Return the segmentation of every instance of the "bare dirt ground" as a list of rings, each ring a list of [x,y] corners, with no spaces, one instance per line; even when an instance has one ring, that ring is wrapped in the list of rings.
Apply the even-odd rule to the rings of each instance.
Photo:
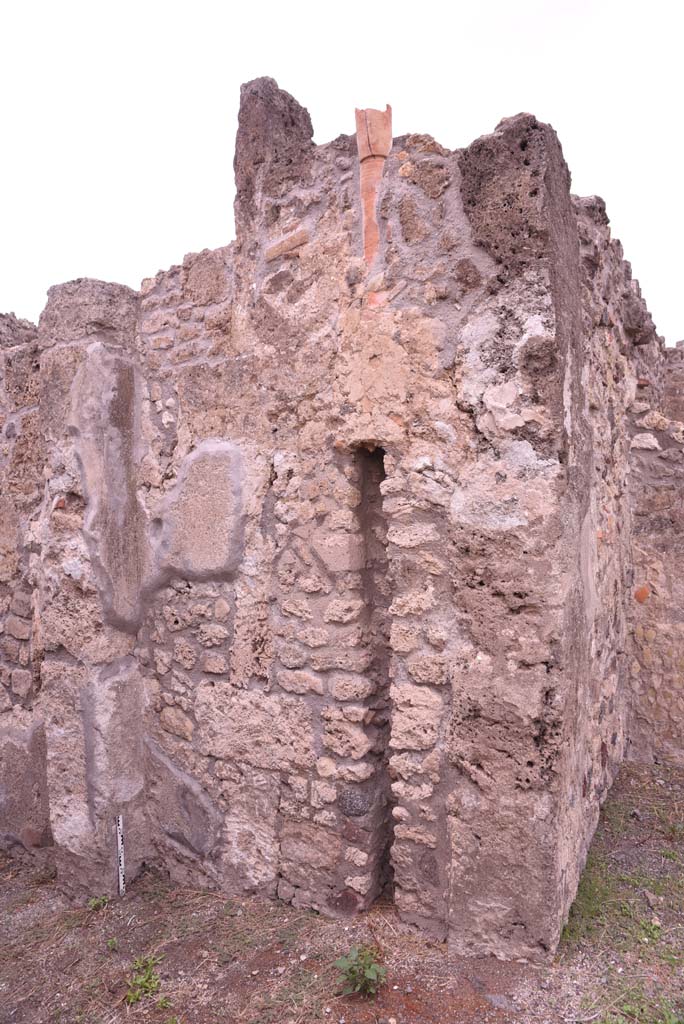
[[[545,967],[450,958],[445,948],[416,935],[399,922],[390,903],[377,905],[364,918],[344,923],[257,898],[234,900],[220,894],[175,889],[149,873],[132,885],[125,900],[99,901],[95,892],[88,907],[68,905],[48,873],[0,856],[0,1023],[9,1024],[305,1024],[322,1021],[345,1024],[684,1024],[684,770],[664,767],[624,767],[607,803],[578,895],[557,957]],[[375,946],[388,978],[375,1001],[341,994],[334,960],[348,952],[353,942]]]

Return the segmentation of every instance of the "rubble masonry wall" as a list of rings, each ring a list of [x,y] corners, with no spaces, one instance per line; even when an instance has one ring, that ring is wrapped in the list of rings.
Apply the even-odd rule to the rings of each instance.
[[[389,884],[400,915],[463,953],[539,958],[556,948],[604,798],[624,756],[678,756],[677,628],[670,601],[676,582],[655,558],[662,531],[650,498],[668,506],[668,556],[677,545],[676,470],[684,437],[659,411],[667,359],[598,198],[576,200],[555,133],[530,115],[513,117],[463,151],[450,152],[426,135],[399,137],[377,157],[363,194],[366,219],[375,210],[377,232],[364,235],[356,139],[346,136],[315,147],[308,113],[268,78],[244,86],[236,151],[236,241],[143,281],[140,291],[83,279],[52,288],[38,327],[2,318],[0,605],[2,631],[0,838],[14,850],[51,849],[62,884],[73,893],[116,892],[114,816],[124,815],[129,878],[148,863],[181,883],[267,894],[333,915],[363,911]],[[653,675],[653,630],[658,633],[659,679]]]

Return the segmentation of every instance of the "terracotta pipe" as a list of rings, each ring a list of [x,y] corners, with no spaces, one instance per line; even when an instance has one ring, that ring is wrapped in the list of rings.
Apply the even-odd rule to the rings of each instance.
[[[355,111],[357,144],[360,167],[360,189],[362,209],[362,231],[365,261],[369,267],[377,255],[379,244],[379,232],[376,211],[378,190],[384,167],[384,163],[391,150],[392,138],[391,107],[387,105],[385,111],[367,109]]]

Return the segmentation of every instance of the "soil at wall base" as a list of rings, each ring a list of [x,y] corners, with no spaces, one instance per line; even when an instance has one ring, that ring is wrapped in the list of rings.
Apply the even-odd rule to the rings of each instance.
[[[67,905],[48,872],[0,855],[0,1024],[200,1024],[311,1024],[318,1021],[351,1024],[486,1024],[552,1024],[583,1020],[606,1024],[673,1024],[684,1018],[684,768],[625,765],[606,804],[580,892],[563,943],[554,961],[545,967],[450,958],[444,946],[431,943],[401,924],[391,903],[380,899],[369,913],[349,922],[330,920],[256,897],[242,900],[211,893],[172,889],[152,872],[133,883],[126,898],[98,910]],[[333,961],[355,942],[374,944],[388,970],[387,983],[375,1002],[340,996]],[[162,958],[154,968],[160,989],[130,1005],[125,1002],[136,958],[153,955]]]

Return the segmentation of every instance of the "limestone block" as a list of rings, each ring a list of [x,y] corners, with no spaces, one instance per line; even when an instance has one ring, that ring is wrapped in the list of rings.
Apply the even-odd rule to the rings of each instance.
[[[199,306],[217,303],[227,297],[232,284],[230,270],[226,265],[230,249],[219,249],[214,251],[206,250],[198,254],[185,258],[183,265],[183,292],[189,301]]]
[[[41,667],[43,709],[46,717],[47,773],[51,826],[57,850],[58,869],[62,884],[72,892],[96,891],[111,894],[116,892],[115,815],[123,813],[126,827],[126,850],[129,877],[133,878],[142,862],[149,857],[145,812],[143,748],[143,687],[134,658],[125,658],[116,664],[93,670],[64,660],[46,658]]]
[[[365,552],[363,540],[360,536],[341,531],[337,532],[331,532],[324,528],[320,528],[314,535],[313,544],[315,550],[329,571],[334,573],[360,570],[365,564]]]
[[[333,868],[343,859],[344,845],[341,837],[315,825],[303,824],[285,823],[281,832],[281,855],[283,859],[298,864],[306,865],[316,869]]]
[[[290,697],[270,695],[257,690],[242,690],[226,685],[204,682],[198,687],[195,706],[195,715],[197,722],[196,743],[199,750],[210,756],[231,759],[264,769],[283,770],[314,765],[315,755],[311,711],[304,701]]]
[[[19,564],[19,522],[17,512],[13,502],[7,494],[0,493],[0,583],[8,583],[15,577]]]
[[[277,674],[276,679],[279,685],[284,689],[289,692],[300,694],[311,692],[321,694],[323,693],[323,683],[320,677],[312,673],[304,671],[295,671],[283,670]]]
[[[90,341],[105,336],[110,343],[123,348],[128,347],[135,334],[138,298],[137,293],[123,285],[82,278],[52,287],[48,290],[48,302],[39,323],[39,337],[41,345],[47,347],[58,343]]]
[[[364,603],[362,599],[356,598],[334,598],[327,606],[324,617],[326,622],[345,624],[358,619],[362,612],[364,607]]]
[[[337,669],[348,672],[361,673],[368,669],[371,661],[371,653],[366,649],[357,649],[330,650],[311,652],[309,659],[310,666],[317,671],[327,671]]]
[[[110,805],[123,807],[142,794],[144,787],[143,758],[143,717],[144,699],[143,682],[134,659],[125,660],[107,667],[99,672],[82,695],[84,713],[87,722],[92,723],[92,737],[87,737],[92,759],[91,787]]]
[[[224,643],[230,636],[230,631],[224,626],[218,623],[202,623],[198,630],[198,639],[200,644],[206,648],[217,647]]]
[[[413,654],[407,661],[407,668],[412,678],[419,683],[438,685],[444,685],[448,680],[448,659],[442,654]]]
[[[56,844],[67,851],[86,854],[94,838],[89,812],[88,784],[85,747],[80,711],[82,690],[87,682],[87,671],[83,665],[70,664],[48,658],[41,664],[41,679],[46,718],[47,776],[51,827]]]
[[[174,706],[168,706],[162,709],[160,716],[160,722],[162,729],[185,740],[190,741],[192,738],[194,727],[192,720],[178,707]]]
[[[242,887],[274,894],[278,876],[280,848],[278,832],[278,812],[280,804],[280,787],[277,775],[243,766],[237,781],[231,785],[229,795],[229,808],[225,816],[220,841],[220,860],[223,870],[228,877],[233,876]]]
[[[11,687],[13,692],[21,698],[25,698],[30,692],[32,685],[32,675],[30,671],[25,669],[13,669],[11,676]]]
[[[358,760],[366,756],[373,747],[373,738],[368,731],[357,724],[347,721],[342,710],[334,709],[327,709],[322,715],[326,721],[324,736],[324,746],[335,753],[342,757],[350,757],[354,760]]]
[[[416,649],[420,644],[422,631],[420,625],[411,623],[406,623],[399,620],[393,620],[391,624],[390,635],[390,646],[396,653],[406,654]]]
[[[438,540],[439,536],[434,523],[413,523],[391,526],[387,535],[388,542],[402,548],[412,548]]]
[[[49,815],[46,769],[46,749],[44,728],[41,721],[28,722],[6,715],[0,725],[0,847],[16,852],[49,847],[52,843]]]
[[[393,749],[424,750],[431,748],[436,743],[440,722],[445,707],[441,695],[422,686],[407,684],[400,686],[393,686],[391,692],[394,703],[390,744]]]
[[[31,633],[31,625],[28,621],[21,619],[14,615],[8,615],[5,621],[5,629],[8,634],[20,640],[29,640]]]
[[[390,607],[390,613],[395,616],[403,617],[423,614],[434,606],[435,602],[434,587],[428,583],[425,587],[420,590],[412,590],[397,596],[393,601]]]
[[[301,228],[295,232],[276,242],[269,246],[265,252],[265,258],[267,262],[273,261],[277,259],[281,256],[295,251],[300,247],[309,242],[309,233],[307,229]]]
[[[636,434],[632,437],[630,445],[632,449],[657,451],[661,449],[661,445],[655,435],[651,433],[644,432]]]
[[[174,642],[173,655],[173,660],[179,664],[186,670],[191,670],[194,666],[197,660],[197,655],[193,646],[188,641],[183,638],[179,638]]]
[[[229,663],[225,656],[219,653],[206,651],[201,654],[200,664],[202,671],[208,674],[215,674],[219,675],[227,672],[229,668]]]
[[[330,679],[330,689],[334,698],[341,701],[362,700],[370,696],[375,692],[376,686],[374,682],[366,676],[346,673],[332,673]]]

